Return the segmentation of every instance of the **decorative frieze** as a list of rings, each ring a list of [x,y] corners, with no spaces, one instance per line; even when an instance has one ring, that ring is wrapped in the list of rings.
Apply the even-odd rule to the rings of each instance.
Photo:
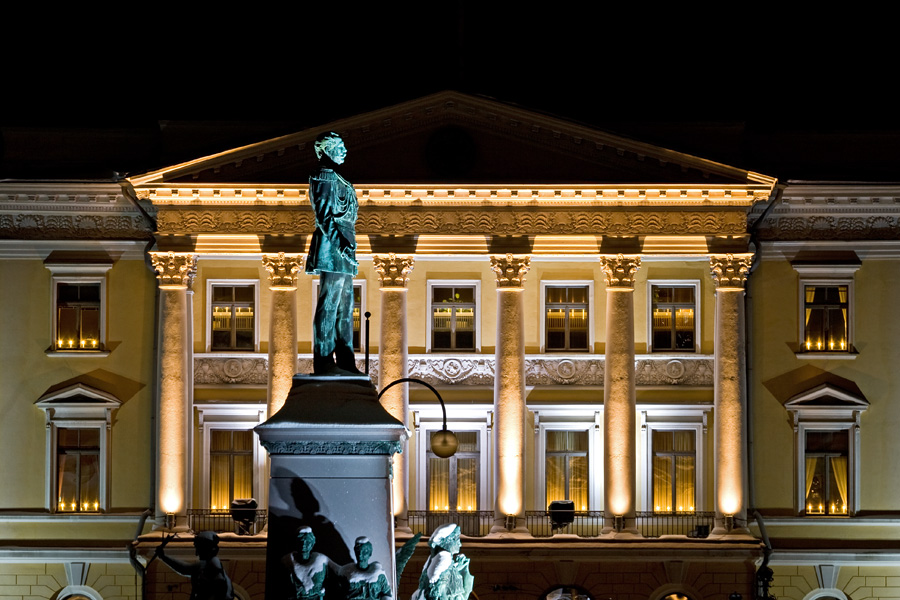
[[[530,256],[526,256],[507,254],[504,256],[490,256],[491,268],[496,274],[498,288],[522,288],[525,274],[530,270]]]
[[[268,274],[271,289],[296,289],[298,274],[302,271],[304,258],[298,254],[286,254],[282,251],[277,254],[262,254],[262,263]]]
[[[556,207],[552,209],[531,209],[524,207],[487,206],[478,208],[421,206],[400,207],[360,207],[356,230],[358,234],[379,235],[388,230],[396,235],[436,234],[465,235],[536,235],[559,234],[602,235],[741,235],[747,232],[746,213],[743,207],[733,210],[692,210],[691,206],[680,210],[653,209],[631,210],[613,207],[601,212],[580,207]],[[157,219],[158,230],[162,234],[210,233],[221,234],[293,234],[299,231],[311,231],[315,226],[312,211],[306,208],[205,209],[161,206]]]
[[[641,264],[641,258],[638,256],[626,256],[622,254],[614,256],[600,256],[601,268],[603,270],[607,287],[633,289],[634,285],[634,277]]]
[[[403,452],[401,442],[397,441],[283,441],[261,440],[261,443],[270,454],[324,455],[391,455]]]
[[[152,264],[157,274],[160,288],[185,288],[190,289],[196,272],[196,255],[187,253],[164,252],[150,252]]]
[[[715,284],[717,289],[728,288],[743,288],[745,282],[752,262],[753,254],[724,254],[722,255],[710,255],[710,262],[711,275]]]
[[[267,385],[268,356],[250,356],[241,358],[227,357],[194,357],[194,385],[238,384]]]
[[[411,255],[398,255],[392,252],[386,256],[382,255],[373,255],[374,267],[379,276],[379,280],[382,288],[405,288],[408,281],[408,275],[414,268],[415,257]]]

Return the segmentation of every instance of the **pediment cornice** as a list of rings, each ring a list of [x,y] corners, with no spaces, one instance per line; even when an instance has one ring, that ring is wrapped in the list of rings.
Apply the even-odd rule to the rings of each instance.
[[[285,165],[293,163],[309,167],[296,172],[310,172],[315,163],[311,145],[320,131],[335,130],[340,132],[354,152],[377,148],[396,148],[417,134],[449,124],[464,125],[477,132],[504,140],[511,147],[526,147],[581,161],[589,177],[591,163],[602,164],[607,168],[621,168],[624,173],[669,173],[678,180],[713,181],[724,183],[773,185],[774,178],[619,136],[577,123],[484,98],[451,91],[445,91],[407,102],[328,123],[296,133],[237,148],[129,178],[135,188],[172,181],[252,181],[255,173],[280,173]],[[616,178],[627,181],[629,177]]]

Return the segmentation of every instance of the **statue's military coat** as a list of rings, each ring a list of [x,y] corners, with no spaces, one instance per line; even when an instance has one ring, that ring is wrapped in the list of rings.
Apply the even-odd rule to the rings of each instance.
[[[355,191],[352,185],[332,169],[323,167],[309,179],[309,197],[315,214],[316,228],[314,232],[306,265],[306,273],[317,274],[323,271],[353,275],[357,274],[355,225],[357,217],[358,205]]]

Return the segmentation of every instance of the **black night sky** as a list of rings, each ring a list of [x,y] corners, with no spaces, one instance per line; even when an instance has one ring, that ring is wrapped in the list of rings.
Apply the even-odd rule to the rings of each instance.
[[[481,95],[784,179],[900,181],[900,128],[895,87],[897,52],[884,15],[845,11],[839,14],[768,12],[756,4],[735,15],[702,8],[655,9],[648,6],[574,5],[528,9],[507,3],[486,5],[459,1],[425,4],[331,5],[316,9],[298,5],[288,9],[157,6],[118,8],[112,12],[41,15],[11,17],[0,98],[0,178],[103,178],[136,173],[448,89]]]

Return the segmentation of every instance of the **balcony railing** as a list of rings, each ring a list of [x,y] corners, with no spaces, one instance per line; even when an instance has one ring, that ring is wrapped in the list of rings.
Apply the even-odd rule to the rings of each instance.
[[[408,514],[409,526],[413,532],[421,532],[428,537],[436,528],[449,523],[455,523],[460,526],[461,534],[472,537],[483,537],[489,533],[494,520],[494,511],[427,511],[409,510]]]
[[[189,527],[193,532],[212,531],[217,533],[230,532],[239,533],[239,527],[232,517],[229,511],[205,509],[188,509],[187,514]],[[267,509],[256,509],[256,519],[250,523],[249,534],[256,535],[263,531],[267,521]]]
[[[672,514],[648,512],[637,512],[636,517],[636,526],[640,534],[646,538],[654,538],[666,535],[681,535],[694,538],[706,538],[713,527],[715,512],[677,513]],[[409,527],[416,532],[422,531],[427,537],[439,526],[449,523],[458,523],[463,534],[472,537],[482,537],[489,533],[494,520],[494,511],[450,512],[420,511],[409,511]],[[527,529],[533,537],[550,537],[556,534],[573,534],[579,537],[600,537],[604,524],[604,511],[576,511],[573,523],[554,530],[546,511],[526,511],[525,516]]]

